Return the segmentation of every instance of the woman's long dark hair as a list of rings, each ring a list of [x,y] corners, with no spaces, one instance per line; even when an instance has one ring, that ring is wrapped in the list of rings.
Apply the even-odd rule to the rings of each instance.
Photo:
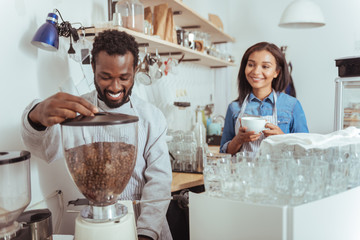
[[[272,80],[272,87],[276,92],[280,91],[284,91],[291,81],[287,63],[284,55],[279,48],[275,45],[271,43],[265,42],[260,42],[247,49],[243,56],[240,67],[238,75],[238,91],[239,95],[236,101],[242,104],[246,96],[252,92],[252,87],[248,82],[245,75],[245,70],[248,60],[249,56],[254,52],[265,50],[271,53],[274,57],[276,61],[276,68],[279,72],[278,76]]]

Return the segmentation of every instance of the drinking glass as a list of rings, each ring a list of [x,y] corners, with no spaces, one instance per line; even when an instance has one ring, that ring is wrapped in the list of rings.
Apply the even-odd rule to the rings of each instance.
[[[169,130],[168,134],[172,137],[172,139],[168,144],[169,151],[174,158],[174,159],[171,160],[172,170],[175,171],[182,171],[183,151],[183,145],[182,145],[184,138],[184,132],[180,130],[175,131]]]
[[[204,164],[204,168],[203,172],[204,178],[204,184],[206,193],[210,196],[221,197],[222,195],[221,184],[221,180],[225,173],[226,175],[226,165],[231,163],[230,162],[231,158],[231,154],[217,153],[218,154],[211,153],[206,156],[206,158]]]
[[[318,200],[324,197],[325,193],[326,186],[326,182],[328,177],[329,169],[329,163],[323,160],[319,159],[315,159],[311,162],[310,175],[310,176],[308,184],[307,193],[306,191],[304,202],[309,202],[313,201]]]
[[[196,170],[196,154],[197,148],[196,150],[197,144],[195,138],[195,133],[192,131],[188,131],[184,133],[184,139],[182,143],[180,143],[183,155],[182,167],[182,171],[189,172],[195,172]]]
[[[336,194],[344,191],[347,190],[349,177],[349,171],[350,163],[341,158],[337,157],[338,158],[331,159],[329,163],[329,174],[326,189],[326,195],[328,196]]]
[[[307,193],[310,177],[310,172],[312,160],[312,158],[307,156],[300,158],[290,162],[291,173],[291,179],[292,185],[291,183],[290,200],[290,204],[294,205],[298,205],[303,203],[304,202],[306,191]]]
[[[271,160],[271,171],[272,175],[271,182],[271,196],[272,203],[279,205],[287,205],[290,201],[291,192],[292,186],[292,174],[290,166],[291,162],[288,160],[280,158],[275,158]]]
[[[244,195],[244,191],[243,176],[244,175],[241,166],[241,162],[239,162],[237,157],[233,156],[235,157],[231,157],[231,161],[227,160],[223,167],[222,168],[222,180],[221,184],[223,195],[228,198],[235,200],[242,200]]]
[[[352,188],[356,187],[360,185],[360,151],[356,150],[360,147],[355,144],[351,144],[350,147],[349,151],[348,160],[350,164],[349,169],[349,187]]]
[[[236,155],[237,162],[245,162],[250,161],[255,158],[256,154],[255,152],[247,151],[243,151],[236,153],[235,157]]]
[[[195,156],[193,154],[185,153],[181,155],[180,170],[184,172],[195,172],[196,170],[196,165]]]
[[[222,178],[221,187],[222,192],[224,197],[235,200],[243,200],[245,191],[244,184],[241,178],[240,178],[234,174],[230,174],[230,175],[224,178]]]
[[[259,161],[259,158],[248,158],[242,162],[243,177],[243,181],[245,189],[245,193],[244,200],[249,202],[258,203],[265,203],[269,198],[270,190],[271,168],[271,164],[268,162]]]

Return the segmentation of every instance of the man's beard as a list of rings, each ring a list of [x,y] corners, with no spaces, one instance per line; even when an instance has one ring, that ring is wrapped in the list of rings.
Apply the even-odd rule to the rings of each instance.
[[[129,89],[128,91],[124,90],[124,94],[122,100],[119,102],[110,101],[106,96],[106,93],[109,92],[109,91],[105,89],[103,93],[95,80],[94,79],[94,83],[98,94],[98,98],[104,102],[109,108],[117,108],[121,106],[129,100],[129,96],[131,95],[132,89],[134,85],[134,82],[132,85]]]

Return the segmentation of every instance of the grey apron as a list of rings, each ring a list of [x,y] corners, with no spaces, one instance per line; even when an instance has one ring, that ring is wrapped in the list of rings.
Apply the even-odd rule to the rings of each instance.
[[[167,220],[165,219],[164,223],[162,224],[162,228],[160,236],[158,240],[172,240],[172,236],[170,230]],[[124,107],[121,112],[122,113],[131,115],[135,115],[139,117],[138,111],[136,109],[133,103],[132,104],[131,96],[129,96],[129,103],[123,105]],[[136,222],[141,212],[140,209],[140,204],[136,204],[135,206],[134,204],[134,211],[136,219],[135,218]],[[99,104],[97,93],[96,92],[94,102],[95,104],[99,109],[104,111]],[[146,135],[145,131],[143,134],[139,133],[139,138],[138,142],[143,142],[147,141],[144,139]],[[140,200],[140,196],[134,196],[136,200]],[[139,144],[138,148],[140,148],[140,143]],[[143,154],[141,153],[137,152],[139,153],[137,154]],[[140,138],[144,137],[143,138],[143,139]],[[121,196],[122,195],[118,196],[121,197]]]
[[[261,142],[265,137],[263,133],[262,133],[259,139],[253,142],[248,142],[243,144],[240,150],[241,151],[257,152],[257,151],[260,146]],[[271,123],[275,125],[277,125],[277,111],[276,107],[277,95],[275,91],[273,90],[274,103],[273,114],[271,115],[263,116],[259,116],[262,118]],[[243,103],[235,125],[235,133],[238,134],[240,126],[240,120],[241,118],[246,116],[245,112],[248,102],[248,94],[245,98]]]

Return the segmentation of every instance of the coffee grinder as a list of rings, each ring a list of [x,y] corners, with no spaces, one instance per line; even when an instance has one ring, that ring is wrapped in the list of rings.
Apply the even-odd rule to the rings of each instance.
[[[117,199],[124,189],[129,181],[135,166],[137,153],[138,129],[138,117],[124,114],[114,113],[97,113],[95,116],[87,117],[80,115],[73,119],[68,119],[61,124],[62,139],[67,168],[74,182],[79,190],[89,201],[89,205],[84,208],[77,217],[75,223],[75,240],[96,240],[100,239],[115,240],[126,240],[137,239],[136,224],[131,201],[118,201]]]
[[[0,240],[21,239],[26,239],[20,236],[24,234],[22,223],[19,223],[17,220],[22,213],[29,204],[31,199],[30,170],[30,152],[26,151],[16,151],[12,152],[0,152]]]

